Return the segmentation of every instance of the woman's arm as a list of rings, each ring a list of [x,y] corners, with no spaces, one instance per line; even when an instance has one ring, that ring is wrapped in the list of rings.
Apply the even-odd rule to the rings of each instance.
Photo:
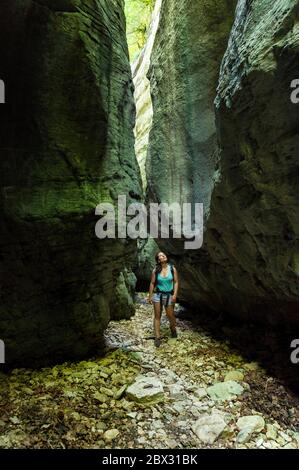
[[[173,267],[174,275],[174,293],[172,297],[173,302],[176,302],[177,295],[179,286],[178,275],[177,271],[175,267]]]
[[[152,303],[152,297],[155,285],[155,280],[156,274],[155,276],[155,271],[154,269],[151,276],[151,280],[149,288],[148,302],[151,303]]]

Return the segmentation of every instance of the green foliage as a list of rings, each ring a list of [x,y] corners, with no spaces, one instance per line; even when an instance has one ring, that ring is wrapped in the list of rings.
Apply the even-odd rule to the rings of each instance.
[[[146,42],[148,29],[150,24],[151,16],[154,6],[156,0],[125,0],[125,10],[127,25],[127,37],[131,63],[135,60]]]

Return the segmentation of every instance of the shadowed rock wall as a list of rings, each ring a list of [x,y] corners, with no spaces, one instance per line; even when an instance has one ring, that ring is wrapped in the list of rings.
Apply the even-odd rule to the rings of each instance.
[[[181,278],[180,297],[192,304],[195,308],[227,312],[244,319],[294,325],[299,323],[298,314],[299,285],[298,280],[298,118],[299,108],[290,101],[290,82],[299,77],[298,56],[298,1],[238,1],[234,26],[234,2],[223,1],[215,3],[208,0],[200,2],[170,0],[163,2],[160,23],[152,55],[150,75],[154,114],[147,160],[148,201],[167,202],[204,202],[204,246],[198,251],[185,251],[177,240],[160,240],[159,245],[176,256]]]
[[[0,337],[5,341],[7,363],[36,364],[85,356],[101,349],[103,332],[111,317],[127,317],[133,314],[132,298],[134,279],[130,268],[136,257],[136,241],[98,240],[95,235],[95,206],[102,201],[116,202],[118,194],[126,194],[129,202],[141,198],[141,180],[135,156],[133,131],[135,112],[131,77],[125,33],[125,23],[122,0],[26,0],[22,1],[2,0],[0,20],[0,75],[6,85],[6,104],[0,107],[1,123],[0,152],[1,206],[1,276]]]

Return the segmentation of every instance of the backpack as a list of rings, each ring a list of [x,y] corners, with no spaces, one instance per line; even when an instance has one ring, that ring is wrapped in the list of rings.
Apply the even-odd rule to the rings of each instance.
[[[168,263],[170,266],[172,277],[172,281],[174,284],[174,268],[172,264],[170,263]],[[155,268],[155,279],[154,288],[157,293],[156,289],[157,279],[157,268]],[[172,288],[171,294],[175,293],[174,292],[174,291]]]

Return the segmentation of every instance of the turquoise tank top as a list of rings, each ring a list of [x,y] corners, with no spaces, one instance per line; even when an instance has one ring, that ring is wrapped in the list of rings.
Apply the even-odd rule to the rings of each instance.
[[[156,287],[158,291],[163,292],[169,292],[173,290],[173,277],[171,272],[171,268],[169,264],[168,263],[167,269],[168,267],[168,271],[166,277],[161,276],[161,273],[158,273],[157,276],[157,282]]]

